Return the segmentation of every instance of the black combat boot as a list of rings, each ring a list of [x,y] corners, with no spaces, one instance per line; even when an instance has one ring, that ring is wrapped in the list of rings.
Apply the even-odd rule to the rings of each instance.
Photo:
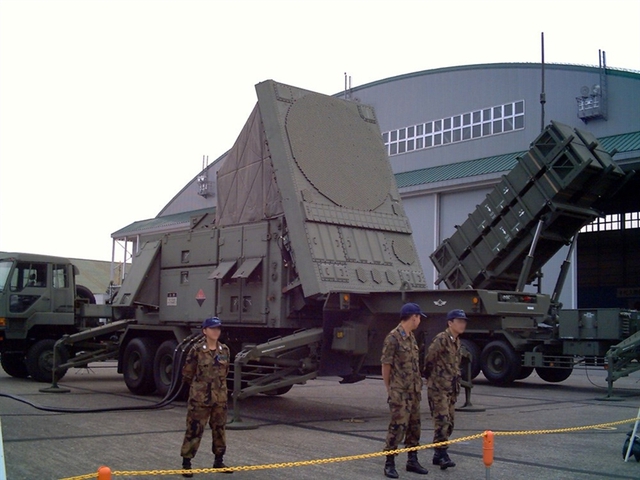
[[[213,468],[219,469],[223,469],[228,468],[223,462],[223,455],[215,455],[215,459],[214,461]],[[233,474],[233,471],[225,471],[221,473]]]
[[[395,455],[391,454],[393,455],[388,455],[386,456],[386,460],[384,468],[384,475],[389,478],[399,478],[399,476],[396,470],[395,465]]]
[[[421,465],[418,460],[417,453],[416,451],[409,451],[408,454],[408,460],[406,466],[406,471],[424,475],[428,474],[428,470]]]
[[[436,448],[433,459],[433,464],[440,466],[440,470],[445,470],[450,467],[455,467],[456,465],[449,457],[446,449],[439,448],[441,449]]]
[[[182,462],[182,469],[185,470],[191,470],[192,466],[191,465],[191,459],[183,457]],[[190,473],[183,473],[182,476],[188,478],[192,478],[194,474]]]

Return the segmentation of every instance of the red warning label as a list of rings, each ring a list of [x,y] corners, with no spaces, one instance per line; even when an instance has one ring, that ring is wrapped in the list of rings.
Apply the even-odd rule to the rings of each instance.
[[[199,289],[199,290],[195,297],[200,307],[202,305],[206,299],[206,296],[203,290],[201,289]]]

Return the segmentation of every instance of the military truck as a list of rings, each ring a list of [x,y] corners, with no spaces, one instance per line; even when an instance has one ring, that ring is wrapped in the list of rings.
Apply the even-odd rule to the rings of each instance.
[[[98,305],[92,292],[86,287],[76,283],[77,267],[66,258],[22,253],[1,253],[0,258],[0,361],[4,370],[10,375],[20,378],[31,377],[37,381],[52,381],[51,367],[54,344],[64,335],[69,335],[98,326],[103,322],[112,320],[111,307]],[[65,363],[70,355],[75,356],[87,348],[93,352],[92,358],[96,358],[100,348],[78,342],[71,350],[59,349],[60,363]],[[64,376],[65,369],[58,372],[59,377]]]
[[[235,377],[247,394],[263,392],[280,393],[319,374],[342,375],[351,382],[364,364],[377,359],[383,335],[395,325],[402,302],[409,298],[409,290],[426,288],[424,276],[372,108],[270,81],[257,85],[258,102],[218,174],[216,211],[193,216],[189,232],[145,238],[122,285],[108,307],[111,311],[96,314],[111,321],[85,329],[88,306],[67,298],[62,319],[54,304],[48,316],[37,310],[48,301],[50,293],[2,289],[4,336],[0,351],[8,373],[44,380],[51,374],[53,362],[52,345],[58,336],[56,377],[61,377],[66,368],[86,365],[94,351],[117,356],[119,368],[129,389],[134,393],[167,392],[173,377],[173,354],[178,344],[189,338],[206,316],[219,315],[225,324],[225,339],[236,356]],[[15,297],[28,297],[31,304],[18,312],[9,305]],[[51,258],[49,270],[62,261]],[[17,268],[17,258],[4,269]],[[71,270],[67,270],[67,281],[71,282]],[[364,182],[362,171],[369,172]]]
[[[173,389],[179,364],[175,354],[185,350],[205,317],[220,316],[224,325],[224,339],[234,355],[232,378],[234,400],[259,393],[283,394],[293,386],[322,375],[340,376],[344,384],[360,380],[370,368],[379,369],[379,357],[384,336],[397,324],[400,307],[406,301],[418,302],[434,323],[441,322],[450,308],[463,308],[469,315],[469,332],[482,332],[483,340],[473,344],[491,353],[488,364],[497,368],[500,358],[495,352],[504,352],[504,359],[523,365],[514,352],[537,354],[542,346],[558,341],[551,296],[521,291],[510,280],[498,289],[460,285],[429,291],[382,140],[374,110],[369,106],[320,94],[269,80],[256,85],[258,102],[218,172],[216,184],[217,208],[194,215],[186,232],[143,236],[129,271],[113,300],[92,318],[109,318],[104,324],[88,328],[85,320],[92,311],[84,302],[67,308],[68,330],[55,332],[44,316],[30,317],[30,307],[16,316],[9,306],[4,309],[5,335],[0,351],[13,373],[24,373],[21,362],[35,364],[29,349],[45,340],[54,353],[38,355],[40,373],[32,366],[26,369],[36,380],[51,375],[60,377],[67,368],[82,366],[96,358],[116,358],[127,387],[135,394],[166,393]],[[0,303],[9,305],[14,294],[4,283]],[[514,346],[503,341],[523,335],[524,340]],[[425,327],[419,334],[423,344],[427,341]],[[615,168],[604,175],[620,178]],[[496,258],[495,252],[476,253]],[[576,231],[585,219],[571,225]],[[64,334],[53,346],[53,336]],[[479,357],[470,342],[473,358]],[[512,371],[500,381],[514,377]]]
[[[517,164],[496,186],[449,238],[445,239],[430,257],[439,272],[437,281],[452,289],[471,288],[503,290],[526,296],[525,287],[539,281],[540,268],[565,245],[570,247],[551,298],[549,314],[541,323],[514,322],[506,318],[496,324],[493,320],[471,321],[462,341],[473,356],[472,377],[481,371],[491,383],[502,385],[528,377],[534,369],[544,381],[560,382],[568,378],[577,364],[587,367],[609,367],[609,387],[613,380],[640,368],[640,317],[637,311],[618,309],[563,309],[558,300],[580,229],[601,215],[601,210],[623,186],[634,172],[625,174],[590,133],[552,121],[532,144],[528,152],[520,158]],[[624,349],[616,346],[625,340]]]

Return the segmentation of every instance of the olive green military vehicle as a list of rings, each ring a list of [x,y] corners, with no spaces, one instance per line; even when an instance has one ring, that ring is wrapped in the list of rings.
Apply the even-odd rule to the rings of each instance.
[[[637,311],[618,309],[563,309],[558,302],[579,230],[600,216],[602,207],[613,198],[633,173],[625,174],[590,133],[553,121],[531,145],[529,150],[456,230],[452,236],[442,242],[430,258],[440,273],[436,283],[445,283],[449,289],[487,289],[504,291],[503,296],[524,295],[525,286],[539,281],[540,268],[565,245],[570,247],[551,298],[549,314],[539,323],[504,319],[497,323],[492,319],[470,321],[463,342],[472,355],[472,378],[481,371],[492,384],[507,384],[530,375],[535,370],[544,381],[560,382],[568,378],[576,365],[609,369],[609,383],[640,368],[640,316]]]
[[[3,369],[10,375],[20,378],[31,377],[36,380],[45,382],[52,381],[53,346],[61,337],[93,328],[113,319],[111,306],[96,305],[95,297],[89,289],[76,283],[77,268],[67,258],[21,253],[0,253],[0,359]],[[97,343],[102,339],[93,339],[89,342],[79,342],[67,349],[59,349],[60,363],[65,363],[71,355],[78,361],[82,353],[86,350],[92,353],[87,357],[93,360],[101,358],[99,354],[107,354],[117,350],[117,346]],[[60,369],[57,373],[58,377],[63,376],[67,369]]]
[[[426,288],[425,280],[372,108],[267,80],[257,86],[258,102],[218,174],[216,211],[193,216],[190,231],[141,239],[141,246],[122,285],[108,307],[107,324],[85,329],[84,312],[74,308],[73,297],[67,298],[63,323],[56,310],[47,315],[37,309],[48,301],[49,293],[28,291],[23,294],[4,287],[0,298],[4,328],[1,350],[9,374],[29,374],[40,381],[50,376],[53,357],[50,350],[57,337],[58,377],[68,368],[86,364],[92,353],[91,342],[106,348],[119,359],[119,368],[130,391],[141,394],[168,391],[173,377],[173,356],[176,346],[196,332],[203,319],[215,315],[223,319],[226,343],[232,348],[236,363],[234,379],[240,379],[244,394],[264,392],[281,393],[318,375],[343,375],[348,382],[357,379],[362,366],[377,363],[383,336],[396,324],[401,304],[409,298],[408,291]],[[16,296],[33,305],[13,312],[11,303]],[[50,352],[36,357],[35,344]],[[54,258],[48,264],[49,270],[60,261]],[[8,261],[6,269],[17,268]]]
[[[65,299],[63,323],[34,308],[46,304],[45,292],[11,290],[24,287],[24,280],[0,284],[0,306],[4,333],[0,350],[6,372],[15,376],[29,374],[37,380],[106,357],[118,358],[118,368],[131,392],[168,394],[176,384],[179,353],[185,351],[203,319],[218,315],[224,323],[224,340],[233,352],[234,400],[259,393],[278,394],[318,376],[340,376],[345,384],[359,380],[367,370],[378,369],[383,337],[397,324],[400,308],[406,301],[418,302],[434,323],[441,322],[450,308],[463,308],[469,316],[467,345],[472,354],[475,374],[481,368],[494,383],[507,383],[523,376],[534,366],[544,373],[552,371],[549,357],[575,358],[576,353],[562,351],[563,340],[558,335],[559,316],[550,295],[522,291],[538,266],[565,244],[586,223],[599,215],[593,204],[622,178],[611,161],[597,172],[602,181],[592,203],[558,209],[560,199],[537,194],[544,206],[533,207],[534,201],[524,200],[525,187],[512,194],[497,218],[518,222],[521,217],[514,202],[521,199],[528,207],[529,220],[518,227],[508,224],[510,235],[518,241],[479,246],[497,221],[469,227],[458,243],[454,237],[433,255],[448,289],[429,290],[384,147],[374,110],[370,106],[323,95],[269,80],[256,85],[258,101],[237,140],[225,158],[216,178],[217,208],[192,216],[189,231],[143,236],[131,268],[111,302],[98,312],[77,297]],[[600,155],[596,141],[580,147],[580,155]],[[569,215],[569,209],[580,217],[561,229],[558,215]],[[13,279],[18,257],[4,264],[6,280]],[[12,302],[20,295],[28,296],[20,313],[12,309]],[[578,142],[575,132],[559,141],[569,148]],[[544,255],[530,255],[534,243],[544,246]],[[569,204],[577,194],[573,191],[559,195]],[[564,363],[562,375],[545,377],[556,381],[572,366]],[[531,266],[518,276],[515,270],[525,264]],[[91,325],[93,319],[108,318],[104,324]],[[46,267],[53,270],[60,260],[52,259]],[[553,146],[544,158],[563,150]],[[562,175],[574,176],[569,165]],[[422,342],[428,341],[423,321]]]

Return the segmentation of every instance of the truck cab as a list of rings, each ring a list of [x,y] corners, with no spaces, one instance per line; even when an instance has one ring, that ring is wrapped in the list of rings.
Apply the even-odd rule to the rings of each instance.
[[[40,381],[51,381],[51,363],[54,343],[64,335],[75,333],[82,327],[76,315],[76,302],[79,297],[88,303],[96,303],[92,293],[84,287],[75,285],[75,276],[79,271],[69,260],[64,258],[22,253],[6,253],[0,255],[0,358],[3,369],[10,375],[20,378],[31,377]],[[60,351],[61,356],[65,356],[66,352]]]

